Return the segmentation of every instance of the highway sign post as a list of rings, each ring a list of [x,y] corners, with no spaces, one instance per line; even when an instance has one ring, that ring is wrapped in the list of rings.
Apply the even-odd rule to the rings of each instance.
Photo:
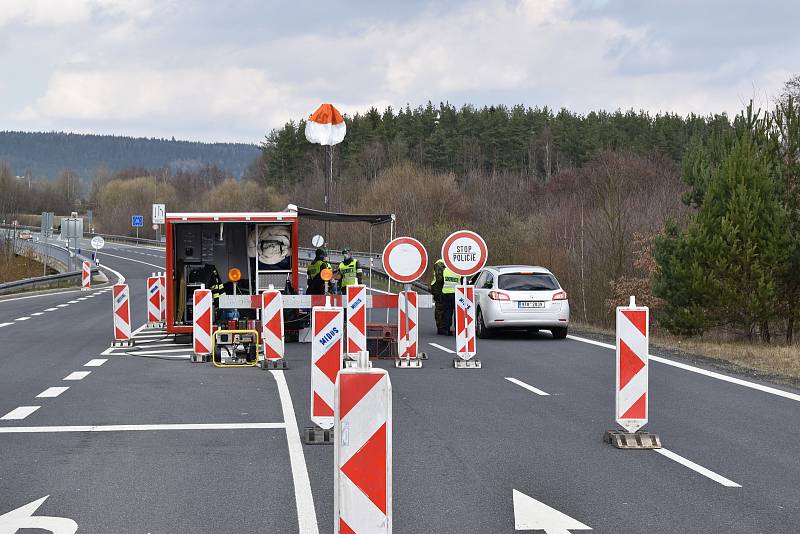
[[[54,212],[42,212],[41,221],[41,228],[40,232],[43,239],[44,240],[45,254],[43,269],[43,276],[47,275],[47,267],[49,256],[49,246],[48,241],[52,234],[54,218]]]
[[[136,238],[139,239],[139,228],[142,228],[144,225],[144,219],[142,215],[131,215],[131,224],[136,230]]]
[[[418,345],[416,337],[410,336],[417,336],[416,320],[412,321],[412,313],[416,316],[416,293],[411,292],[411,284],[422,276],[427,268],[428,260],[427,251],[419,241],[410,237],[398,237],[389,242],[382,253],[382,261],[387,274],[394,280],[404,285],[404,290],[398,298],[398,315],[401,322],[398,335],[398,348],[414,346],[413,355],[406,349],[403,353],[398,349],[398,359],[394,361],[397,368],[421,368],[425,354],[416,352]],[[412,299],[414,303],[412,311]]]
[[[649,404],[648,362],[649,350],[649,308],[636,306],[635,298],[631,295],[629,306],[616,307],[615,410],[616,421],[626,432],[607,431],[606,441],[620,448],[634,448],[638,449],[661,448],[660,438],[656,435],[640,431],[648,422]]]
[[[443,260],[447,268],[463,278],[465,283],[456,287],[455,298],[455,324],[456,352],[458,357],[453,360],[454,368],[481,368],[482,364],[476,357],[476,348],[475,331],[476,309],[474,291],[474,286],[466,284],[466,277],[470,277],[480,271],[487,261],[488,253],[486,244],[482,237],[476,233],[468,230],[461,230],[453,233],[444,241],[441,252]]]
[[[165,204],[160,204],[154,203],[152,206],[152,227],[156,232],[156,240],[160,240],[160,225],[165,223],[165,217],[166,213]]]

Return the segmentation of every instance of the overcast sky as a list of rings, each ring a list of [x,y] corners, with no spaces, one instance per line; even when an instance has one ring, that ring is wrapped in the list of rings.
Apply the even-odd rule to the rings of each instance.
[[[720,112],[736,113],[750,97],[765,102],[780,91],[783,82],[800,69],[800,8],[796,0],[755,1],[601,0],[474,1],[368,0],[335,1],[107,0],[0,0],[0,130],[57,130],[212,141],[259,142],[269,129],[308,115],[323,101],[333,102],[343,113],[435,102],[567,107],[575,111],[628,109],[706,114]]]

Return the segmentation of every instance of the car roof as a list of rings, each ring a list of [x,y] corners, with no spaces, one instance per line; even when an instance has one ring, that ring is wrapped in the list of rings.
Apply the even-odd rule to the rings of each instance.
[[[484,268],[493,270],[500,274],[523,271],[525,272],[534,271],[536,272],[552,274],[549,270],[545,268],[540,266],[524,265],[499,265],[495,266],[487,266]]]

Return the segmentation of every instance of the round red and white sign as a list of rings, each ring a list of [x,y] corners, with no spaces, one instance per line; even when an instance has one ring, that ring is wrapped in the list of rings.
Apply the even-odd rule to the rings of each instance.
[[[474,232],[466,230],[461,230],[451,234],[445,241],[442,246],[442,258],[446,266],[455,273],[461,276],[470,276],[476,273],[485,265],[488,255],[486,243],[479,235]]]
[[[383,252],[383,262],[384,268],[389,276],[394,280],[400,283],[410,283],[421,277],[427,268],[428,259],[427,252],[423,245],[418,241],[410,237],[400,237],[391,241],[385,248]]]

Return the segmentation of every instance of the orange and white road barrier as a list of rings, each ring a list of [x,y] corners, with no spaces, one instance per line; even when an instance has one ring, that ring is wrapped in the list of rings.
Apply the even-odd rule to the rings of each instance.
[[[114,340],[111,346],[130,346],[134,344],[131,338],[130,308],[129,299],[129,287],[125,284],[117,284],[112,287],[113,305],[114,335]]]
[[[166,273],[162,272],[159,275],[161,286],[161,322],[166,322]]]
[[[617,423],[629,432],[634,433],[645,425],[648,420],[648,365],[649,343],[649,309],[645,307],[637,307],[632,296],[629,307],[616,307],[616,409],[615,414]]]
[[[147,278],[147,320],[148,326],[153,327],[161,326],[162,318],[162,294],[161,277],[154,274],[153,276]]]
[[[194,291],[193,296],[193,343],[194,355],[191,361],[204,361],[205,357],[211,354],[212,348],[213,304],[212,294],[210,290],[206,289],[199,289]]]
[[[334,533],[339,534],[388,534],[392,532],[392,395],[390,378],[386,370],[360,367],[345,369],[340,372],[336,383],[334,469],[335,484],[334,501]]]
[[[454,359],[454,367],[459,368],[481,368],[481,363],[476,357],[475,320],[475,305],[474,286],[468,285],[457,285],[455,292],[456,352],[458,357]]]
[[[82,285],[81,290],[91,290],[91,265],[89,261],[82,261]]]
[[[261,365],[265,369],[286,369],[286,364],[284,357],[285,353],[284,338],[284,321],[281,291],[273,290],[265,290],[261,296],[262,301],[261,308],[261,322],[262,326],[261,337],[265,358]]]
[[[418,368],[422,367],[422,362],[418,350],[418,316],[417,293],[412,291],[406,290],[398,294],[398,359],[395,363],[396,367],[411,367]]]
[[[339,307],[318,307],[312,309],[312,330],[313,334],[311,364],[311,421],[319,428],[325,430],[332,429],[334,422],[334,390],[337,376],[342,367],[343,341],[343,309]],[[308,437],[307,441],[327,441]]]
[[[362,285],[351,285],[346,287],[347,329],[346,327],[347,339],[347,347],[346,351],[347,355],[350,360],[355,360],[357,353],[367,350],[366,341],[366,324],[367,292],[366,286]]]

